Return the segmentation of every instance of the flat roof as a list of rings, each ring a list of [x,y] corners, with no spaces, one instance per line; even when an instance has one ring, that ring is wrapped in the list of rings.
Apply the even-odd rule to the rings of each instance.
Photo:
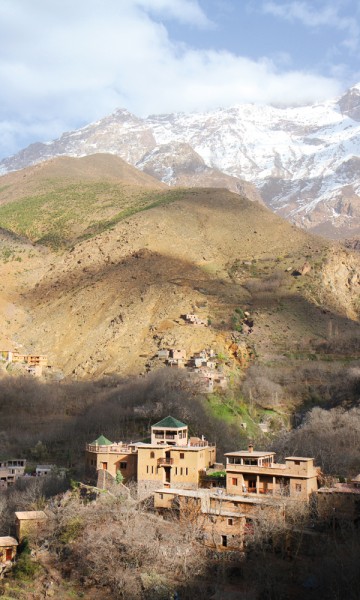
[[[276,452],[251,451],[253,452],[245,451],[238,451],[227,453],[226,452],[225,456],[234,456],[251,457],[258,458],[256,457],[274,456]]]
[[[197,498],[208,497],[212,499],[221,500],[226,500],[234,502],[239,502],[247,504],[263,504],[270,500],[270,498],[267,498],[255,496],[229,495],[224,493],[217,493],[212,490],[214,489],[205,488],[201,488],[197,490],[189,490],[181,488],[162,488],[157,490],[153,493],[161,493],[178,495],[192,497]],[[222,491],[223,487],[218,489]],[[235,513],[238,515],[239,513]]]
[[[186,451],[199,451],[209,447],[208,443],[204,446],[190,446],[186,445],[182,446],[180,445],[164,444],[160,444],[142,443],[140,442],[135,445],[139,449],[143,448],[154,449],[160,449]]]
[[[18,541],[13,537],[9,536],[2,536],[4,537],[0,537],[0,547],[11,546],[16,546],[18,545]]]
[[[338,483],[331,487],[323,487],[318,489],[317,492],[320,493],[330,493],[351,494],[360,494],[360,488],[357,488],[345,483],[344,484],[340,483]]]
[[[22,511],[18,512],[15,512],[15,516],[20,520],[34,520],[47,519],[47,516],[44,511]]]
[[[291,457],[286,457],[285,460],[291,460],[304,461],[308,461],[315,460],[311,457],[305,457],[289,456]]]
[[[205,488],[203,488],[196,490],[190,490],[182,488],[163,488],[155,490],[155,493],[162,493],[173,494],[191,497],[197,497],[199,498],[209,496],[209,490]]]

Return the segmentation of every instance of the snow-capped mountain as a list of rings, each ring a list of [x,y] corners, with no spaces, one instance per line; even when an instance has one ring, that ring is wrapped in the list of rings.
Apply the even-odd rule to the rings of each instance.
[[[244,180],[255,185],[267,205],[273,210],[305,227],[314,229],[336,237],[360,232],[360,84],[351,88],[340,98],[309,106],[283,108],[271,106],[241,105],[204,113],[154,115],[141,119],[122,109],[105,118],[76,131],[64,134],[56,141],[34,144],[0,163],[1,173],[18,169],[59,155],[80,156],[101,152],[116,154],[130,163],[171,185],[211,185],[214,181],[234,191],[244,191]]]

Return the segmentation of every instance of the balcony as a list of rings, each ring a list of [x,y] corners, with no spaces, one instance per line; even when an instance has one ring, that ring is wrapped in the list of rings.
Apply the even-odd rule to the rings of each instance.
[[[174,460],[173,458],[163,457],[164,458],[159,458],[157,461],[157,465],[160,466],[169,466],[174,464]]]
[[[191,441],[190,439],[190,447],[215,447],[216,445],[215,443],[211,443],[205,440],[195,441]]]
[[[118,454],[118,455],[135,453],[137,452],[137,448],[133,446],[119,445],[116,444],[112,445],[100,445],[86,444],[86,451],[91,452],[106,454]]]
[[[249,473],[262,475],[279,476],[288,475],[288,470],[286,469],[286,465],[280,464],[273,464],[269,466],[249,465],[234,464],[226,463],[226,472]]]

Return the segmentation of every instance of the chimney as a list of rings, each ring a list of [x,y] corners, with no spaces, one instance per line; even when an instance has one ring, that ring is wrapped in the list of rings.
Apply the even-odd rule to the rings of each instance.
[[[251,453],[252,453],[254,448],[252,443],[251,442],[248,446],[248,452]]]

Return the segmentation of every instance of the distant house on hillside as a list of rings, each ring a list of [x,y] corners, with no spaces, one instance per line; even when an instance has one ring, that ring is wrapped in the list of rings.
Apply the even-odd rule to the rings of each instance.
[[[0,537],[0,564],[3,565],[7,563],[11,563],[14,559],[16,555],[17,551],[18,541],[14,537],[8,536]]]
[[[20,477],[24,475],[25,471],[26,463],[26,459],[9,459],[11,460],[0,461],[0,485],[4,487],[14,484],[16,480]]]
[[[360,474],[347,483],[336,483],[329,487],[323,487],[318,490],[318,512],[321,519],[334,521],[351,521],[360,524]]]
[[[25,537],[30,537],[37,534],[44,526],[48,518],[44,511],[20,511],[15,513],[15,523],[17,539],[21,542]]]

